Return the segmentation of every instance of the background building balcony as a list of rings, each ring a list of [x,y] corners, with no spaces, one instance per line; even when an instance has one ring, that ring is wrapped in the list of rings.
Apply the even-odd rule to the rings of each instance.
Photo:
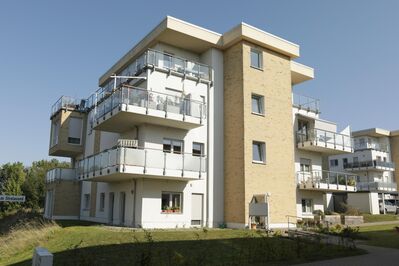
[[[126,180],[134,178],[148,178],[167,179],[183,181],[196,180],[206,177],[206,157],[193,155],[188,153],[172,153],[161,150],[136,147],[119,146],[89,157],[78,162],[77,175],[80,180],[101,181],[108,182]]]
[[[132,125],[137,125],[145,123],[185,129],[192,129],[203,125],[206,118],[206,106],[204,103],[186,98],[182,95],[173,95],[156,92],[134,87],[129,87],[123,86],[112,93],[100,103],[98,104],[93,128],[96,130],[115,132],[121,133],[130,129]]]
[[[346,163],[344,165],[344,169],[347,171],[367,171],[371,170],[380,171],[394,171],[395,169],[395,164],[392,162],[387,162],[375,160],[372,160],[368,161],[362,161],[358,162]]]
[[[303,171],[297,172],[297,183],[299,189],[310,190],[335,191],[356,191],[356,184],[357,176],[355,175],[344,173],[334,172],[323,170],[306,172]]]
[[[397,183],[391,182],[357,182],[357,190],[360,191],[367,191],[386,192],[396,192],[397,190]]]
[[[333,132],[321,129],[313,128],[315,129],[310,129],[306,132],[297,132],[296,137],[297,143],[297,147],[300,149],[317,152],[333,155],[333,154],[348,153],[353,152],[353,140],[351,136]]]
[[[58,180],[76,180],[76,169],[68,168],[56,168],[49,170],[46,174],[46,180],[45,178],[46,183],[50,183],[54,182]]]
[[[320,105],[319,100],[314,98],[302,95],[297,94],[293,94],[293,107],[295,107],[299,109],[300,110],[304,110],[308,112],[313,112],[317,114],[321,113],[320,112]]]

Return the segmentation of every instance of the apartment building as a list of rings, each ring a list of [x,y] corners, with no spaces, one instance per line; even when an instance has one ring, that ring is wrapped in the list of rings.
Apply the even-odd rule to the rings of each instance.
[[[343,171],[357,175],[357,193],[347,193],[344,200],[350,205],[363,211],[375,214],[385,213],[387,208],[384,204],[389,204],[389,200],[392,201],[397,199],[397,188],[395,164],[399,163],[398,158],[398,131],[390,131],[378,128],[372,128],[353,132],[354,142],[354,153],[329,156],[329,165],[330,169],[338,171]]]
[[[319,196],[327,190],[320,189],[300,188],[294,171],[299,171],[301,152],[321,156],[331,150],[335,152],[348,152],[352,147],[345,142],[333,147],[328,146],[312,150],[307,143],[297,142],[293,130],[299,117],[306,117],[311,125],[333,126],[318,119],[318,114],[295,105],[293,118],[293,86],[313,78],[313,69],[292,60],[299,57],[300,46],[241,22],[223,35],[168,16],[99,78],[99,89],[87,98],[78,100],[63,96],[54,104],[51,113],[50,155],[71,158],[72,169],[53,169],[48,174],[45,216],[54,219],[78,219],[125,226],[151,228],[181,228],[195,226],[217,227],[225,224],[229,227],[243,228],[255,221],[262,227],[287,227],[287,215],[296,215],[298,202],[297,191]],[[252,204],[262,203],[265,207],[259,212]],[[311,162],[321,167],[321,161]]]

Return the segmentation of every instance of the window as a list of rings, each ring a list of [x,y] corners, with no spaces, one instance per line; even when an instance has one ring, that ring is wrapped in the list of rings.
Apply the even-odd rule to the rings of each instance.
[[[204,154],[204,145],[203,143],[193,142],[192,155],[195,156],[203,156]]]
[[[84,200],[83,207],[84,205],[84,210],[88,210],[90,207],[90,194],[84,194]]]
[[[332,159],[334,160],[330,160],[330,166],[333,167],[337,167],[338,165],[338,159]]]
[[[57,144],[58,144],[58,138],[60,126],[60,121],[58,120],[52,123],[51,142],[51,147],[52,147]]]
[[[164,213],[182,213],[182,193],[176,192],[162,192],[161,209],[163,214]]]
[[[313,203],[311,199],[302,199],[302,213],[312,213],[313,211]]]
[[[253,157],[252,161],[256,163],[265,163],[265,143],[261,142],[254,141],[253,144]]]
[[[81,118],[71,117],[69,121],[69,130],[68,143],[71,144],[76,144],[80,145],[81,144],[82,126],[82,120]]]
[[[105,201],[105,193],[100,193],[100,200],[99,207],[99,211],[103,212],[104,211]]]
[[[168,139],[164,139],[163,142],[163,150],[164,152],[181,154],[183,151],[183,141],[179,140]]]
[[[264,97],[259,95],[252,94],[252,113],[257,114],[264,114]]]
[[[258,69],[262,69],[262,52],[258,50],[254,49],[251,49],[250,56],[251,63],[251,67],[257,68]]]
[[[311,160],[309,159],[300,158],[300,171],[303,172],[311,172]]]
[[[343,158],[342,161],[343,161],[343,165],[346,166],[348,163],[348,159],[347,158]]]

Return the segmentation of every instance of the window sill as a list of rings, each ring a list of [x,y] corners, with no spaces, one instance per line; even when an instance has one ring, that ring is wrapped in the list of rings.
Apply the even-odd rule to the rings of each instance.
[[[254,66],[251,65],[250,67],[252,68],[263,72],[263,68],[261,68]]]
[[[251,114],[258,116],[265,117],[265,114],[263,113],[251,112]]]
[[[266,162],[260,161],[252,161],[253,164],[257,164],[266,165]]]
[[[181,212],[161,212],[161,214],[170,214],[175,215],[184,214]]]

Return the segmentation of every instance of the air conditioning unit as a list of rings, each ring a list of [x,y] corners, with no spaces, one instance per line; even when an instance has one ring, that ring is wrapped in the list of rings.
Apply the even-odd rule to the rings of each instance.
[[[137,148],[138,146],[138,140],[136,139],[119,139],[118,142],[118,146],[121,147]]]

